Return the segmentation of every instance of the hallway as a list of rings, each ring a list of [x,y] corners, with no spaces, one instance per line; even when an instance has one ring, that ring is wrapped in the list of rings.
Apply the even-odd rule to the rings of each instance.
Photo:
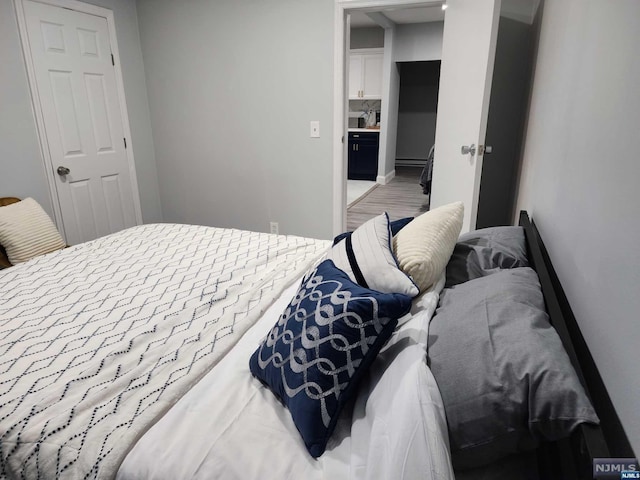
[[[396,175],[388,185],[377,185],[370,193],[353,204],[347,210],[347,230],[352,231],[371,218],[386,211],[392,221],[401,218],[420,215],[428,210],[429,196],[423,194],[419,181],[422,167],[396,167]]]

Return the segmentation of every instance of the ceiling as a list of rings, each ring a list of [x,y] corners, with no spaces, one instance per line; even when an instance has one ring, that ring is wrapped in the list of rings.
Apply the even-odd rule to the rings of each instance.
[[[378,11],[394,23],[399,24],[407,24],[431,22],[444,20],[444,13],[439,4],[438,6],[403,8],[385,8]],[[356,28],[367,27],[374,27],[379,25],[365,13],[361,11],[351,11],[351,26]]]
[[[383,15],[392,22],[396,24],[409,24],[439,21],[444,21],[445,13],[442,9],[440,3],[428,6],[404,7],[390,7],[377,10],[375,12]],[[501,4],[500,15],[525,23],[532,24],[541,0],[503,0]],[[375,27],[380,25],[370,17],[364,11],[360,10],[350,10],[351,18],[351,26],[355,28],[370,27]]]

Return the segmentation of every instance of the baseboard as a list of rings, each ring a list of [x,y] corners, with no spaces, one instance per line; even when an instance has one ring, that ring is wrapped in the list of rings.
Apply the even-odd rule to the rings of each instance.
[[[381,175],[377,176],[376,181],[378,184],[385,185],[389,183],[395,176],[396,174],[395,169],[388,173],[384,176]]]

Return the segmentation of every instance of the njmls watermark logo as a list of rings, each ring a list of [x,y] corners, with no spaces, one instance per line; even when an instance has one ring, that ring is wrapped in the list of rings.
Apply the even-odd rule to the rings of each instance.
[[[640,467],[636,458],[597,458],[593,460],[593,478],[597,480],[614,479],[618,480],[623,479],[640,479]]]

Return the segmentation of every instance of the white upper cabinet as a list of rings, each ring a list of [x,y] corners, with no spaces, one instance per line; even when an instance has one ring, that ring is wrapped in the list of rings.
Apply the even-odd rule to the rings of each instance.
[[[360,98],[360,93],[362,89],[362,55],[358,54],[351,53],[349,57],[349,99],[356,99]]]
[[[383,50],[384,49],[363,49],[359,50],[351,50],[349,58],[349,99],[381,99],[382,90]]]

